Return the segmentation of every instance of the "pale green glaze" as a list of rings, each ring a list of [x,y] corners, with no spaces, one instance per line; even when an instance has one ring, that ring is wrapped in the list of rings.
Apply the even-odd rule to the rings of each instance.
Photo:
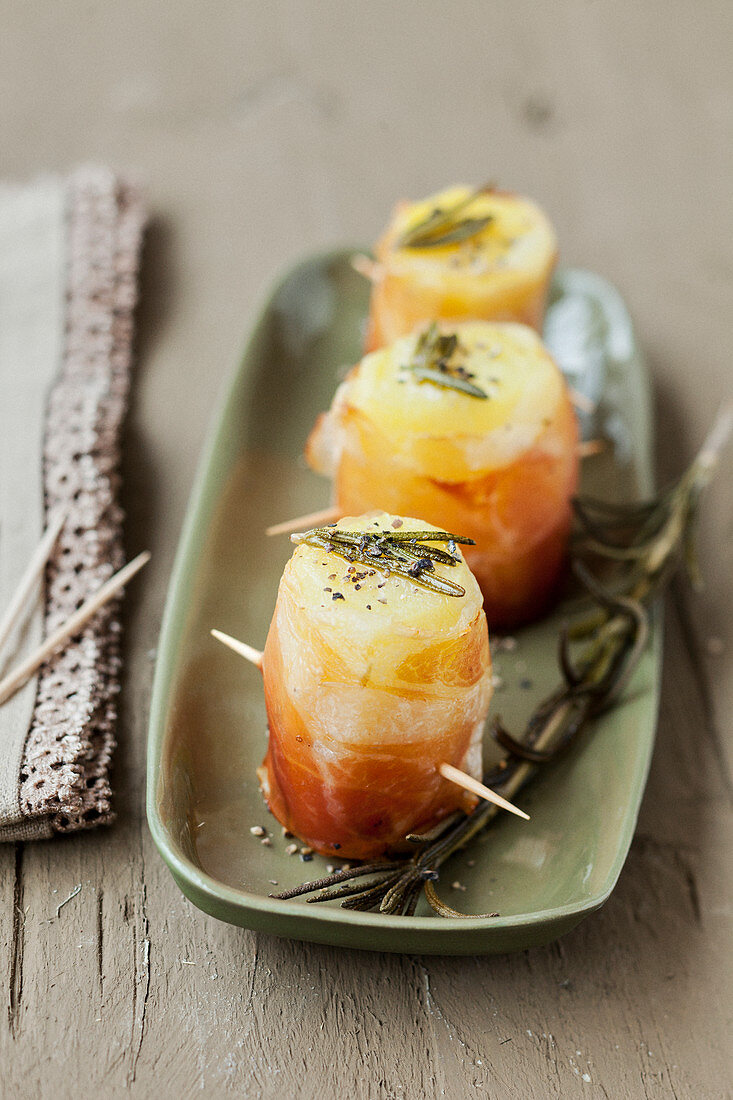
[[[218,414],[199,469],[173,573],[160,640],[151,711],[148,765],[148,818],[154,840],[183,892],[198,906],[221,920],[294,938],[378,950],[448,954],[506,952],[544,943],[567,931],[608,897],[620,872],[631,841],[651,756],[658,700],[660,637],[658,629],[621,705],[600,720],[576,748],[515,799],[532,815],[529,823],[505,816],[483,837],[444,868],[438,890],[451,905],[468,912],[500,911],[499,918],[441,919],[421,907],[413,918],[351,913],[336,907],[273,900],[267,894],[323,873],[324,861],[317,857],[307,864],[285,854],[279,827],[265,810],[254,774],[264,752],[265,712],[259,673],[209,638],[213,626],[263,646],[281,571],[291,549],[286,538],[266,540],[265,525],[327,504],[329,488],[301,462],[302,445],[317,413],[328,407],[341,367],[358,360],[367,299],[366,282],[352,270],[346,251],[310,258],[287,275],[266,302]],[[603,431],[614,441],[605,456],[586,461],[583,488],[618,500],[651,491],[648,381],[625,310],[615,291],[595,275],[569,270],[556,277],[546,335],[566,366],[586,364],[572,382],[603,398],[591,432]],[[521,632],[515,652],[499,654],[495,668],[505,681],[492,706],[516,732],[533,704],[555,685],[558,615]],[[264,847],[248,831],[256,823],[272,829],[273,847]],[[450,888],[455,879],[467,887],[465,892]]]

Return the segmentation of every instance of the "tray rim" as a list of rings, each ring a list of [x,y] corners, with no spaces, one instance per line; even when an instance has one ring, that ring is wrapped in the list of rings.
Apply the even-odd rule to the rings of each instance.
[[[551,926],[538,943],[554,940],[604,904],[615,887],[626,860],[635,831],[655,745],[656,723],[645,754],[635,774],[627,805],[633,808],[620,831],[623,841],[608,872],[604,889],[584,902],[493,918],[477,915],[449,919],[430,916],[395,916],[313,906],[306,910],[301,900],[285,901],[229,886],[208,874],[177,848],[161,817],[158,789],[165,745],[167,705],[175,671],[177,646],[174,642],[185,622],[186,606],[182,597],[187,575],[194,570],[200,548],[216,502],[221,480],[210,475],[224,439],[236,392],[246,381],[246,365],[269,302],[303,268],[340,261],[368,249],[347,245],[307,253],[275,277],[255,301],[248,315],[252,321],[240,355],[220,387],[197,463],[169,579],[159,634],[149,716],[146,769],[146,816],[154,844],[182,892],[202,910],[228,923],[252,928],[260,922],[237,919],[260,914],[268,920],[267,930],[276,935],[327,943],[330,939],[310,933],[335,927],[380,929],[392,939],[397,932],[430,933],[429,940],[452,941],[455,933],[497,933]],[[651,379],[638,343],[634,340],[634,353],[640,364],[638,382],[645,405],[643,420],[650,434],[637,471],[644,492],[652,491],[653,422],[651,416]],[[657,716],[661,685],[662,636],[661,609],[656,607],[650,647],[654,675],[649,697],[651,709]],[[573,266],[558,269],[555,277],[590,277],[605,288],[628,312],[617,287],[595,272]],[[414,953],[455,954],[477,949],[474,935],[469,946],[447,942],[438,949],[416,945]],[[280,917],[304,925],[302,937],[278,928]],[[405,947],[376,943],[372,949],[405,952]],[[227,915],[214,911],[226,907]],[[485,954],[496,950],[487,945]]]

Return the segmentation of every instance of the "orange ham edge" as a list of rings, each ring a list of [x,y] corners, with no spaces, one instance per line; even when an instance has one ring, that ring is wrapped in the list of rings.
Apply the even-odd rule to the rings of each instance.
[[[399,458],[369,416],[346,404],[340,418],[346,441],[338,463],[333,484],[333,501],[342,514],[357,514],[379,507],[392,512],[407,512],[456,533],[474,539],[476,547],[463,547],[464,557],[482,588],[486,617],[491,628],[510,629],[539,617],[552,602],[564,566],[572,516],[571,500],[577,488],[579,464],[577,456],[578,424],[569,396],[565,393],[551,421],[531,446],[510,463],[467,481],[449,482],[428,478]],[[313,432],[313,444],[318,432],[318,424]]]
[[[349,396],[359,393],[359,379],[368,359],[354,367],[340,388],[329,412],[319,417],[306,445],[306,459],[312,468],[331,477],[333,502],[341,515],[360,514],[375,508],[417,516],[434,525],[475,540],[475,547],[463,547],[463,554],[482,590],[486,616],[492,629],[511,629],[540,617],[554,600],[565,563],[572,516],[571,501],[579,483],[578,423],[565,382],[537,337],[530,342],[543,366],[545,385],[555,377],[545,417],[534,408],[535,421],[525,422],[521,411],[508,412],[504,427],[529,431],[529,441],[504,461],[487,458],[483,467],[453,466],[449,476],[438,478],[440,446],[447,444],[459,453],[466,438],[480,442],[482,437],[456,417],[455,395],[445,398],[453,409],[444,440],[435,437],[435,428],[414,416],[402,439],[380,425],[380,407]],[[393,409],[403,409],[418,396],[399,386],[396,370],[393,383],[383,385],[381,400]],[[525,331],[492,323],[485,338]],[[387,352],[400,361],[400,342]],[[457,326],[458,336],[478,326]],[[512,377],[512,359],[505,374]],[[531,370],[526,385],[533,386]]]

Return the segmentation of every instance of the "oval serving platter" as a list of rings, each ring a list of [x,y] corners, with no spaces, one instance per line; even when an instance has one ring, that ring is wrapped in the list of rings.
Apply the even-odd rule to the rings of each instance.
[[[310,258],[290,271],[266,300],[218,413],[198,471],[171,580],[158,650],[149,731],[147,813],[154,841],[183,893],[203,911],[230,923],[298,939],[366,949],[435,954],[502,953],[545,943],[566,932],[605,901],[617,880],[631,842],[651,757],[656,720],[661,651],[659,625],[620,705],[594,723],[579,744],[516,797],[531,819],[530,823],[504,814],[485,834],[443,868],[438,892],[453,906],[467,913],[499,912],[497,917],[440,918],[422,902],[413,917],[358,913],[327,905],[273,899],[269,895],[325,873],[325,860],[286,854],[288,842],[264,805],[254,773],[266,750],[266,719],[260,673],[209,637],[212,626],[263,648],[282,570],[291,550],[287,536],[267,539],[265,526],[325,506],[329,487],[304,466],[301,449],[316,415],[327,408],[344,368],[359,359],[368,299],[368,284],[352,267],[353,252],[344,250]],[[546,340],[574,386],[598,403],[583,431],[606,439],[604,452],[583,462],[583,490],[610,500],[637,499],[652,491],[649,382],[625,307],[615,290],[597,275],[566,269],[555,277],[545,331]],[[517,733],[533,708],[557,684],[556,639],[563,608],[554,615],[518,633],[514,647],[498,646],[494,670],[501,680],[491,707]],[[273,842],[266,847],[249,830],[259,824],[267,829]],[[487,738],[487,765],[500,753]]]

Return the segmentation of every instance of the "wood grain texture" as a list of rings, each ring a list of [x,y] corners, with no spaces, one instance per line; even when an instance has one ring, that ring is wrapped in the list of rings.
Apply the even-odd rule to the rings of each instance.
[[[285,942],[217,924],[184,902],[154,850],[144,823],[144,743],[154,650],[168,575],[196,459],[216,391],[236,356],[259,294],[277,270],[317,247],[374,238],[396,196],[422,194],[452,178],[479,181],[492,174],[541,200],[557,224],[565,259],[597,269],[617,283],[631,307],[657,383],[660,477],[677,473],[699,442],[731,378],[733,103],[729,62],[733,9],[712,0],[698,4],[477,2],[223,2],[212,9],[184,0],[172,9],[141,0],[118,5],[1,3],[0,118],[4,173],[18,178],[91,159],[138,168],[148,179],[155,217],[146,247],[137,375],[126,441],[127,552],[150,548],[155,558],[127,602],[126,673],[115,781],[119,819],[110,831],[0,851],[0,978],[7,1012],[0,1022],[0,1097],[102,1096],[393,1097],[629,1097],[724,1098],[730,1093],[732,728],[733,698],[733,460],[729,454],[705,507],[700,546],[708,588],[699,599],[678,584],[668,602],[666,658],[658,743],[636,839],[617,889],[604,908],[557,944],[508,958],[446,959],[377,956]]]

